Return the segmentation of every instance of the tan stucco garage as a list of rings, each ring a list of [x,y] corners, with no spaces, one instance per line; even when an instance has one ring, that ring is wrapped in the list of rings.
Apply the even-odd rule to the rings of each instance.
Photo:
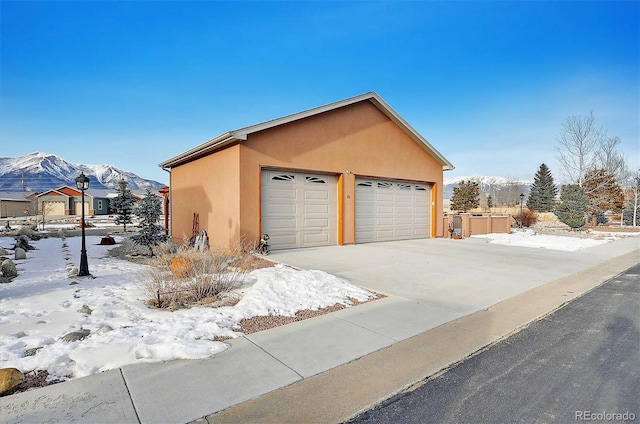
[[[258,242],[261,233],[269,233],[272,249],[399,239],[434,237],[442,232],[442,198],[443,171],[454,167],[441,154],[374,92],[223,134],[159,165],[170,172],[170,195],[171,235],[176,242],[192,236],[196,216],[197,228],[207,230],[212,245],[232,248],[239,240]]]

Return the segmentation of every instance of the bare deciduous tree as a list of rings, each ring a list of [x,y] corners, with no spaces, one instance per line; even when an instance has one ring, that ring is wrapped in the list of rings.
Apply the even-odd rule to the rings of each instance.
[[[604,132],[600,128],[596,128],[595,119],[592,112],[590,115],[585,117],[572,115],[565,120],[562,125],[560,134],[556,137],[556,158],[562,169],[564,175],[570,182],[578,184],[581,188],[584,181],[584,176],[589,169],[593,168],[594,156],[606,137]]]
[[[612,175],[618,183],[624,185],[626,181],[630,179],[631,175],[627,167],[625,156],[617,150],[617,146],[621,143],[620,137],[603,137],[600,144],[599,149],[595,152],[594,159],[593,168],[598,169],[603,169],[607,171]]]

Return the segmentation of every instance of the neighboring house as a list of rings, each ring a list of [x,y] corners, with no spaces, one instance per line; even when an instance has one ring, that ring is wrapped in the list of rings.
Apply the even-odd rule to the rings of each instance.
[[[189,237],[198,229],[207,231],[212,245],[232,247],[241,240],[258,242],[262,233],[268,234],[273,249],[349,244],[378,241],[434,237],[443,234],[442,205],[443,171],[453,169],[453,165],[374,92],[359,96],[223,134],[160,164],[162,168],[170,172],[170,196],[171,236],[177,242]]]
[[[78,215],[82,215],[82,194],[80,190],[69,186],[62,186],[55,189],[48,190],[38,194],[38,215],[53,216]],[[84,205],[85,215],[95,215],[94,197],[88,192],[92,191],[88,189],[85,193]]]
[[[32,208],[32,201],[27,197],[33,193],[17,192],[0,192],[0,218],[9,218],[22,217],[33,213]]]

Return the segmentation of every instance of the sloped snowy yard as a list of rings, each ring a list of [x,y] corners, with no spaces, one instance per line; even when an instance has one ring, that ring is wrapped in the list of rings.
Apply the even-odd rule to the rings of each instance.
[[[109,246],[98,245],[101,237],[91,236],[87,238],[89,270],[94,277],[69,277],[69,270],[78,267],[81,237],[62,238],[52,237],[30,243],[37,249],[27,252],[27,260],[17,261],[19,276],[10,283],[0,285],[0,368],[14,367],[26,373],[35,370],[48,370],[50,378],[74,378],[93,374],[128,364],[179,359],[199,359],[209,357],[226,349],[228,345],[214,339],[241,335],[233,329],[242,319],[263,315],[294,315],[299,310],[329,307],[338,303],[350,305],[350,298],[365,301],[374,295],[346,281],[321,271],[299,271],[282,265],[256,270],[248,274],[239,290],[243,293],[242,299],[233,307],[196,307],[174,311],[151,309],[145,305],[144,281],[148,279],[149,266],[116,259],[108,255]],[[89,330],[91,335],[82,341],[66,342],[61,339],[65,334],[82,329]],[[14,238],[0,237],[0,246],[8,249],[14,245]],[[92,309],[91,313],[79,312],[85,305]],[[97,330],[107,326],[114,330],[101,333]]]

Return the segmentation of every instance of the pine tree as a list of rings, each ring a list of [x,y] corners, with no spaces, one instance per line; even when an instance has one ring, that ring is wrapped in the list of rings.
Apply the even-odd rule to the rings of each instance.
[[[460,182],[459,186],[454,188],[450,206],[451,210],[466,212],[479,206],[479,186],[477,182],[471,181],[465,182],[464,180]]]
[[[550,170],[543,162],[534,177],[534,181],[531,187],[529,197],[527,201],[527,206],[530,210],[540,212],[549,212],[553,210],[557,193],[557,188]]]
[[[152,256],[154,256],[153,247],[166,240],[163,227],[157,223],[162,212],[162,202],[160,198],[147,189],[141,205],[136,211],[136,215],[140,218],[140,230],[138,234],[131,237],[134,242],[148,247]]]
[[[588,203],[584,192],[577,183],[572,185],[564,185],[561,191],[560,200],[556,205],[554,211],[559,220],[573,229],[581,227],[585,225],[585,215]]]
[[[620,186],[615,180],[612,174],[608,171],[604,169],[593,169],[585,175],[583,186],[582,186],[588,201],[587,211],[594,217],[609,210],[620,211],[624,205],[624,194]]]
[[[111,209],[115,211],[116,215],[115,222],[116,225],[123,225],[125,234],[127,231],[126,225],[133,223],[133,212],[135,204],[135,200],[132,195],[130,190],[128,190],[126,181],[120,179],[118,186],[118,196],[111,199],[110,204]]]

